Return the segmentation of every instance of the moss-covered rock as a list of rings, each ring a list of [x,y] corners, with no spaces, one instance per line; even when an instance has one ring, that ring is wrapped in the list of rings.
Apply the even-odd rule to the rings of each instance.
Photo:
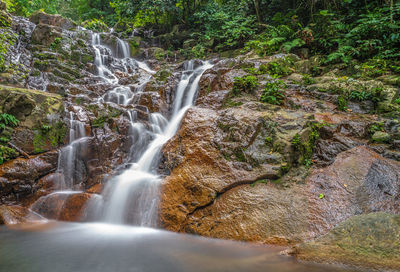
[[[380,131],[378,131],[374,133],[371,138],[373,142],[380,143],[386,143],[390,142],[391,138],[391,137],[388,133]]]
[[[64,113],[64,108],[61,96],[54,94],[40,91],[2,86],[0,84],[0,111],[14,115],[20,122],[19,127],[15,129],[11,140],[18,146],[28,153],[38,153],[50,150],[56,148],[64,143],[66,132],[66,128],[61,119]]]
[[[50,120],[59,117],[63,114],[64,110],[61,96],[55,94],[47,93],[42,91],[9,87],[0,85],[0,111],[11,114],[17,117],[17,119],[21,121],[20,125],[25,127],[32,128],[42,124],[44,120]]]
[[[400,215],[395,215],[383,213],[374,213],[359,216],[355,216],[337,226],[328,234],[314,241],[300,245],[297,249],[296,255],[301,259],[326,263],[341,263],[378,269],[384,268],[387,269],[400,269]]]

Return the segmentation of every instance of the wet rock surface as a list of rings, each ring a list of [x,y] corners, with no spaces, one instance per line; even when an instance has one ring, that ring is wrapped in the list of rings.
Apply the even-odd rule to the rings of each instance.
[[[11,206],[1,205],[0,208],[0,225],[11,225],[24,223],[28,222],[39,221],[43,219],[42,217],[34,213],[30,210],[26,208],[19,206]]]
[[[293,252],[299,259],[324,263],[343,263],[350,265],[372,268],[380,270],[383,269],[396,270],[400,269],[400,250],[399,246],[400,220],[400,216],[386,213],[372,213],[370,214],[355,216],[341,223],[326,235],[319,238],[311,242],[299,245]]]
[[[0,166],[0,203],[16,203],[22,201],[34,193],[37,189],[37,183],[39,179],[56,170],[57,166],[58,152],[54,151],[35,156],[28,159],[19,158],[1,165]]]
[[[41,198],[32,206],[32,210],[48,219],[52,219],[64,221],[70,221],[75,222],[80,220],[83,214],[85,206],[88,201],[92,196],[92,194],[69,192],[62,192],[58,193],[56,192]]]
[[[217,129],[207,126],[213,121],[211,113],[201,109],[193,109],[188,114],[180,130],[175,139],[164,148],[171,175],[164,180],[161,210],[161,218],[163,226],[170,230],[186,232],[220,238],[283,244],[294,243],[317,237],[325,233],[347,218],[357,214],[383,211],[400,213],[398,192],[400,163],[383,158],[376,153],[364,147],[357,147],[341,153],[336,158],[333,164],[325,168],[311,170],[307,179],[301,171],[290,173],[277,182],[282,165],[266,164],[270,162],[277,163],[279,156],[265,158],[265,164],[255,167],[242,162],[231,162],[226,160],[221,153],[222,148],[218,148],[212,145],[212,137]],[[202,123],[189,121],[192,116],[206,118]],[[218,140],[219,147],[225,142]]]

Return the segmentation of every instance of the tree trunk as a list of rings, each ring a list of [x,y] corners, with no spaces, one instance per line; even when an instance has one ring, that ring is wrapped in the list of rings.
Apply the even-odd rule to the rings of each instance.
[[[260,12],[260,0],[253,0],[254,4],[255,12],[256,12],[257,20],[259,23],[262,23],[262,20]]]

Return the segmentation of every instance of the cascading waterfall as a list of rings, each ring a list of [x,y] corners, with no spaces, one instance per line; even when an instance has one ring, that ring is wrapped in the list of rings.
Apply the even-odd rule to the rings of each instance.
[[[130,168],[109,182],[103,194],[104,201],[97,204],[102,206],[101,208],[97,207],[97,210],[102,210],[102,219],[107,222],[122,224],[127,223],[142,226],[147,226],[156,227],[158,222],[157,214],[159,187],[161,179],[156,173],[155,168],[157,167],[161,149],[164,144],[175,135],[181,121],[188,108],[193,104],[199,81],[204,71],[212,67],[211,63],[204,63],[195,70],[191,62],[188,66],[191,70],[185,71],[182,76],[181,81],[178,85],[172,116],[169,122],[159,113],[151,114],[149,120],[151,132],[154,134],[154,139],[148,145],[142,154]],[[137,137],[142,137],[143,131]]]
[[[130,122],[129,136],[131,140],[130,159],[126,165],[127,169],[107,183],[102,196],[92,197],[86,210],[86,219],[90,220],[101,221],[117,224],[131,224],[141,226],[156,227],[158,219],[157,215],[159,191],[161,178],[157,173],[157,168],[162,147],[166,142],[174,136],[185,113],[193,105],[201,76],[208,69],[213,65],[207,62],[196,65],[195,61],[189,61],[184,66],[185,70],[177,87],[175,99],[169,120],[159,113],[150,113],[147,123],[138,119],[136,110],[126,109]],[[99,78],[104,82],[114,86],[111,90],[98,99],[98,103],[114,103],[126,107],[137,102],[154,72],[144,63],[131,58],[128,43],[118,38],[115,51],[102,44],[100,34],[92,33],[92,43],[95,53],[95,64]],[[76,163],[76,153],[84,142],[85,136],[84,124],[74,119],[74,115],[71,113],[71,126],[70,145],[63,149],[60,155],[59,172],[63,174],[65,187],[73,190],[74,182],[74,163]],[[119,85],[117,76],[111,71],[115,69],[124,72],[131,76],[137,67],[149,75],[136,87]]]
[[[95,55],[94,64],[96,65],[98,74],[102,79],[108,83],[112,84],[116,84],[118,81],[117,77],[106,67],[105,63],[108,56],[106,54],[102,54],[102,50],[103,52],[109,50],[105,46],[101,45],[101,41],[100,34],[98,33],[93,33],[92,36],[92,44],[95,51]]]
[[[128,44],[124,41],[118,38],[117,39],[117,43],[116,56],[119,58],[129,58],[130,56],[130,49]]]
[[[131,166],[121,174],[108,182],[101,199],[94,199],[95,203],[91,203],[88,208],[95,219],[118,224],[123,224],[127,223],[142,226],[157,226],[157,215],[159,187],[161,179],[156,172],[161,149],[164,144],[175,135],[182,118],[189,107],[193,104],[200,79],[204,71],[212,67],[211,63],[204,63],[194,70],[195,62],[189,61],[185,66],[185,70],[177,87],[175,102],[172,111],[172,115],[169,121],[159,113],[149,114],[149,128],[136,120],[135,112],[129,112],[131,124],[130,130],[133,140],[131,152]],[[120,85],[101,98],[101,102],[112,102],[124,105],[131,104],[134,94]],[[117,38],[117,49],[116,56],[122,58],[127,63],[131,62],[129,47],[127,43]],[[145,63],[134,60],[139,68],[151,74],[155,73]],[[140,94],[143,90],[148,80],[136,88],[135,93]],[[94,47],[100,47],[99,35],[92,39]],[[96,65],[104,65],[99,60]],[[149,135],[154,139],[148,142]]]

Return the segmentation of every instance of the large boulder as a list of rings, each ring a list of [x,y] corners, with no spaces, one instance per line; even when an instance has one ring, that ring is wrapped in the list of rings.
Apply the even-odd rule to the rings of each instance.
[[[21,126],[32,128],[39,124],[45,120],[53,119],[59,117],[64,111],[62,97],[58,95],[41,91],[4,86],[0,86],[0,111],[14,115],[17,119],[21,121]]]
[[[40,24],[49,25],[59,27],[63,29],[69,29],[73,28],[77,25],[70,20],[59,15],[55,15],[47,14],[41,11],[37,11],[39,12],[36,12],[30,16],[30,21],[35,24],[39,25]]]
[[[42,24],[38,24],[40,25],[37,25],[33,32],[31,37],[32,41],[33,44],[42,45],[47,47],[51,45],[55,42],[57,38],[60,39],[62,38],[62,28],[54,26]]]
[[[31,208],[35,212],[43,216],[48,219],[52,219],[66,221],[79,221],[83,214],[84,209],[88,201],[93,195],[91,194],[75,192],[56,192],[40,198]]]
[[[243,228],[240,232],[225,231],[232,228],[232,220],[227,214],[234,215],[230,210],[221,210],[219,214],[211,214],[210,209],[216,208],[215,204],[239,190],[250,197],[248,202],[241,196],[237,196],[236,200],[227,200],[227,204],[234,203],[236,212],[244,214],[249,210],[266,209],[266,205],[256,205],[257,201],[267,201],[261,196],[251,196],[249,190],[255,190],[250,185],[258,181],[273,180],[279,179],[290,161],[292,150],[290,142],[294,135],[302,130],[306,125],[308,116],[300,112],[282,112],[250,110],[254,105],[247,108],[233,108],[222,112],[201,108],[195,108],[188,111],[177,134],[163,149],[164,159],[162,167],[166,174],[171,174],[164,180],[161,201],[161,217],[162,225],[170,230],[196,233],[216,237],[249,240],[265,240],[272,236],[261,233],[267,229],[261,222],[263,218],[260,210],[258,218],[247,215],[249,219],[237,224],[238,228]],[[267,145],[265,139],[271,136],[271,129],[272,119],[286,125],[277,135],[274,148],[272,141]],[[207,228],[206,223],[207,219],[225,225],[223,232],[217,231],[215,227]],[[253,224],[253,232],[246,229]],[[254,227],[256,221],[260,222],[259,227]],[[202,216],[203,212],[208,212],[208,216]],[[224,216],[228,221],[220,219]],[[235,217],[238,222],[241,218]],[[258,194],[259,189],[254,191]]]
[[[343,263],[347,265],[353,265],[376,269],[380,271],[383,269],[400,270],[400,215],[396,215],[384,213],[373,213],[353,217],[338,225],[326,235],[310,242],[299,245],[294,252],[297,257],[303,260],[324,263]]]
[[[293,165],[293,148],[291,141],[297,132],[302,138],[311,133],[306,127],[308,116],[300,111],[293,112],[283,111],[258,111],[247,103],[246,107],[234,108],[217,112],[212,110],[197,108],[189,110],[177,134],[164,148],[164,161],[162,167],[166,174],[171,173],[163,182],[160,213],[162,226],[170,230],[191,233],[219,238],[280,244],[298,243],[325,234],[341,222],[357,214],[382,211],[400,214],[400,180],[396,173],[400,172],[400,163],[384,158],[362,145],[340,153],[329,167],[321,168],[313,168],[307,179],[302,168],[294,168],[286,175],[279,179],[289,163]],[[271,120],[278,129],[273,149],[268,147],[271,143],[264,140],[270,136],[270,125],[263,125],[266,120]]]

